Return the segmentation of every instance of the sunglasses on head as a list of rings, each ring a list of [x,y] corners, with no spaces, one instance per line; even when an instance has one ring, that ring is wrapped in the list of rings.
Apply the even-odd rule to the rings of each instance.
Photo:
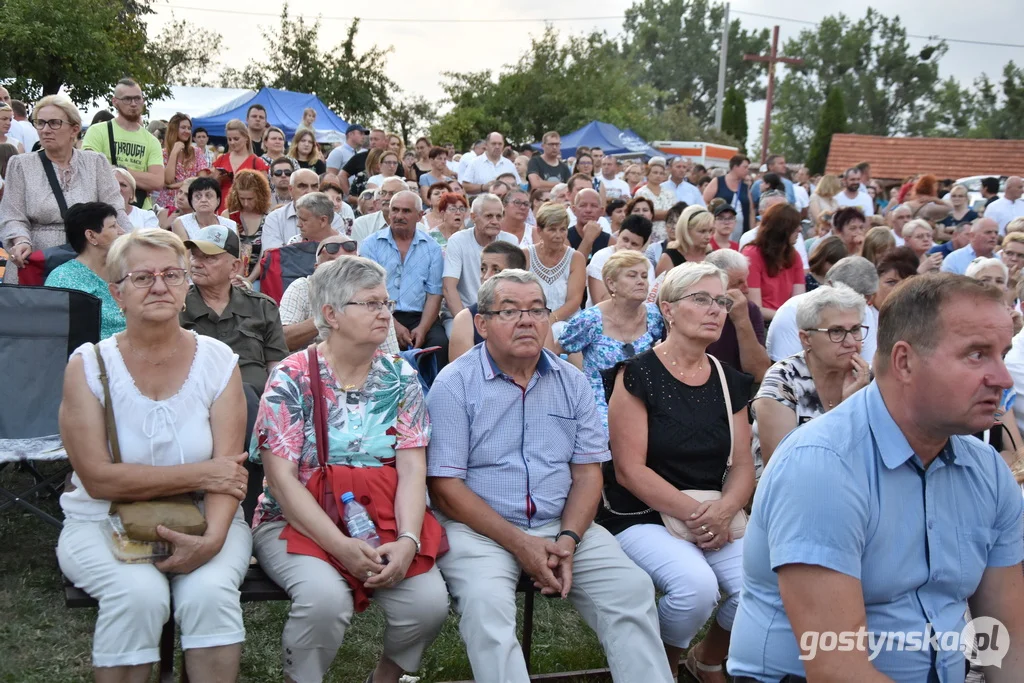
[[[326,243],[321,246],[321,251],[333,255],[337,255],[341,249],[348,253],[355,253],[358,246],[356,242],[349,240],[351,241]]]

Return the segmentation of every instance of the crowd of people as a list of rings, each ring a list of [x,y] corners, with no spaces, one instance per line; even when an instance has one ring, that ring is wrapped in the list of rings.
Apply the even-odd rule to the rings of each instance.
[[[291,599],[280,655],[286,681],[321,681],[337,655],[352,615],[376,600],[386,616],[382,656],[367,681],[394,683],[417,668],[453,604],[476,681],[528,681],[515,629],[515,589],[524,572],[542,593],[569,599],[597,634],[615,681],[673,681],[684,669],[701,682],[776,683],[780,681],[964,681],[966,660],[960,650],[872,657],[865,647],[807,650],[806,633],[961,631],[969,614],[997,619],[1012,637],[1001,668],[987,667],[990,682],[1018,680],[1024,665],[1024,472],[1015,389],[1024,389],[1024,198],[1020,176],[974,207],[964,186],[945,187],[928,173],[886,189],[870,176],[869,163],[819,178],[773,154],[758,171],[743,154],[710,171],[684,157],[632,160],[581,147],[564,159],[558,132],[545,133],[539,150],[513,148],[495,131],[463,153],[421,137],[408,152],[400,136],[351,124],[344,144],[327,151],[317,142],[311,110],[290,141],[259,104],[226,125],[226,149],[216,154],[187,114],[175,114],[156,137],[143,124],[144,92],[128,78],[113,89],[113,114],[87,127],[69,99],[45,96],[19,121],[3,112],[27,110],[0,87],[0,131],[14,151],[1,173],[0,244],[8,255],[4,283],[82,289],[101,300],[101,340],[76,350],[68,364],[59,422],[74,475],[61,501],[66,521],[56,550],[63,573],[100,602],[91,658],[99,680],[134,681],[148,677],[172,594],[189,676],[192,681],[236,680],[245,633],[238,589],[252,556]],[[120,563],[101,537],[112,504],[200,492],[208,529],[197,537],[157,527],[174,552],[153,565]],[[381,545],[351,537],[338,515],[347,490],[369,511]],[[104,408],[112,405],[124,461],[112,463]]]

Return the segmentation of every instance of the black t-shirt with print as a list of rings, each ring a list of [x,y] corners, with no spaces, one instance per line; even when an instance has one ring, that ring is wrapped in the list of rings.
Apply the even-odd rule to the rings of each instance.
[[[569,168],[561,159],[557,165],[553,166],[544,161],[540,155],[534,155],[529,162],[527,172],[527,176],[531,175],[536,173],[543,180],[556,183],[563,182],[567,182],[571,175]]]

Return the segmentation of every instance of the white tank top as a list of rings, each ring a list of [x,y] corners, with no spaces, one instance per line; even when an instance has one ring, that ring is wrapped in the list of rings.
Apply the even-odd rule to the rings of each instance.
[[[209,409],[225,388],[238,361],[238,356],[225,344],[213,338],[194,334],[197,342],[196,351],[188,376],[177,394],[165,400],[155,401],[143,395],[138,389],[122,358],[114,336],[101,341],[99,346],[107,370],[122,462],[142,465],[167,466],[200,462],[212,458],[213,439]],[[61,506],[66,518],[81,520],[101,520],[109,514],[110,502],[90,497],[76,473],[71,477],[76,490],[61,495]],[[103,406],[103,391],[93,345],[87,343],[75,350],[71,357],[82,356],[85,376],[92,393]]]
[[[194,214],[186,214],[179,217],[189,239],[195,239],[198,233],[201,229]],[[218,215],[217,218],[219,224],[232,230],[238,233],[237,225],[234,221]]]
[[[537,248],[536,244],[530,244],[527,248],[530,258],[529,269],[540,278],[547,302],[547,307],[553,311],[561,307],[565,304],[572,257],[575,251],[572,247],[567,247],[560,261],[554,266],[550,268],[543,264],[537,254]]]

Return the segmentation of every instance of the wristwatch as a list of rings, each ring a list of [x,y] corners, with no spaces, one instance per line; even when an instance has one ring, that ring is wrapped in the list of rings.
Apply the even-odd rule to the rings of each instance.
[[[579,546],[581,542],[581,537],[574,532],[570,530],[562,530],[556,535],[555,540],[556,543],[562,536],[566,536],[570,538],[574,541],[574,552]]]
[[[416,552],[418,555],[421,551],[421,544],[419,538],[411,532],[402,532],[397,536],[396,540],[403,538],[408,538],[414,542],[416,548]]]

